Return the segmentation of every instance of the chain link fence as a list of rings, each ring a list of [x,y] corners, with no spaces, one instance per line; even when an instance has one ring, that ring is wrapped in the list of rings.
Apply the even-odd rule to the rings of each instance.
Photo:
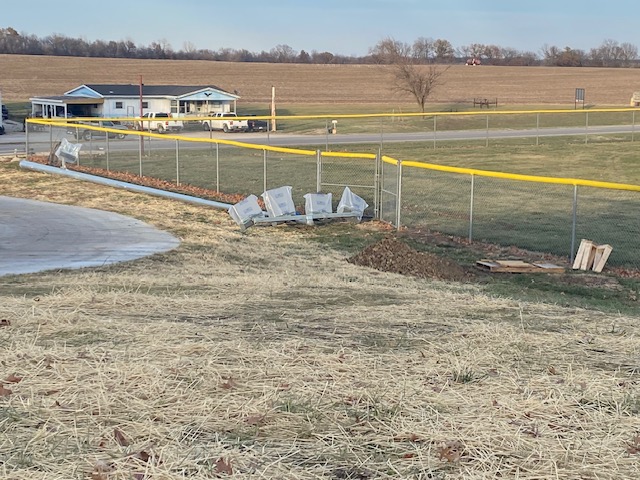
[[[402,172],[397,183],[383,183],[381,205],[400,203],[397,214],[386,216],[387,212],[384,207],[382,218],[398,228],[406,227],[425,229],[467,238],[471,241],[481,241],[563,256],[572,262],[581,239],[589,239],[599,244],[610,244],[613,248],[608,264],[636,269],[640,268],[640,254],[637,248],[640,237],[640,187],[606,184],[595,186],[598,182],[564,181],[558,178],[548,182],[486,176],[481,173],[460,173],[446,167],[436,170],[418,162],[402,162],[395,160],[395,168]]]
[[[129,130],[122,139],[108,129],[92,130],[90,135],[68,126],[45,125],[42,132],[27,137],[27,152],[52,160],[52,153],[63,137],[84,143],[79,160],[80,166],[160,179],[175,185],[190,185],[229,194],[259,194],[269,189],[291,184],[296,205],[302,208],[304,194],[314,192],[332,193],[335,204],[346,186],[370,204],[364,215],[378,218],[395,226],[425,229],[467,238],[471,241],[482,241],[560,255],[572,259],[582,238],[614,247],[608,264],[640,269],[640,256],[636,247],[640,238],[640,187],[556,179],[545,181],[523,181],[524,176],[503,174],[498,176],[476,171],[402,161],[376,153],[353,153],[329,151],[329,133],[323,149],[307,150],[247,144],[217,139],[173,137]],[[623,113],[631,122],[635,130],[635,114]],[[377,119],[370,124],[382,130],[381,120]],[[547,123],[561,123],[546,116]],[[474,122],[483,122],[480,115]]]

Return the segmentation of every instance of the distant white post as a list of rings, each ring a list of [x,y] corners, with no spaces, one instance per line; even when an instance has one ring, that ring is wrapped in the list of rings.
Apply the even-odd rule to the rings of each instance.
[[[272,86],[271,105],[271,131],[274,132],[276,131],[276,117],[275,96],[275,86]]]

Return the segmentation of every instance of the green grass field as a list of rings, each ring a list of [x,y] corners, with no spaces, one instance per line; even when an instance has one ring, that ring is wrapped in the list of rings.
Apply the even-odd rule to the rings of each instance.
[[[639,192],[579,187],[574,238],[573,209],[574,186],[527,182],[474,176],[472,207],[471,176],[409,167],[403,169],[400,226],[428,229],[503,245],[516,245],[522,248],[570,257],[582,237],[615,246],[609,262],[613,265],[639,267],[640,257],[635,246],[640,230],[640,222],[635,214]],[[488,145],[478,141],[421,142],[339,145],[328,145],[332,152],[375,154],[379,148],[383,154],[401,160],[537,176],[571,178],[640,185],[637,143],[630,133],[605,137],[592,136],[586,143],[582,136],[549,137],[491,140]],[[266,189],[291,184],[294,200],[301,210],[304,204],[303,195],[317,190],[317,164],[315,156],[203,143],[200,149],[175,148],[175,140],[145,142],[144,155],[112,151],[104,140],[91,141],[81,158],[80,165],[154,177],[176,184],[186,184],[230,194],[260,194]],[[333,193],[335,204],[347,184],[368,202],[372,215],[374,207],[375,161],[363,158],[329,158],[322,161],[322,191]],[[396,223],[395,209],[396,169],[387,165],[385,182],[393,182],[380,200],[385,220]]]

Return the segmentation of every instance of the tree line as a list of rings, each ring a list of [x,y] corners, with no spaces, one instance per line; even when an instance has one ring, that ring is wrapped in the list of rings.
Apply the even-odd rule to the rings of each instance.
[[[92,41],[55,34],[42,37],[18,32],[12,27],[0,28],[0,54],[42,55],[111,58],[198,60],[247,62],[326,64],[379,64],[389,60],[379,52],[381,44],[390,39],[385,39],[369,49],[366,56],[347,56],[325,51],[297,51],[285,44],[277,45],[268,51],[252,52],[245,49],[221,48],[216,50],[196,48],[191,42],[185,42],[182,49],[176,50],[165,39],[146,45],[137,45],[130,39],[115,41],[96,40]],[[587,51],[573,48],[544,45],[538,53],[490,44],[474,43],[456,48],[448,40],[420,37],[412,43],[395,42],[402,53],[420,64],[452,64],[466,61],[471,58],[479,60],[482,64],[516,66],[532,66],[536,65],[561,66],[639,67],[638,47],[630,43],[621,43],[610,39],[604,40],[602,44]]]

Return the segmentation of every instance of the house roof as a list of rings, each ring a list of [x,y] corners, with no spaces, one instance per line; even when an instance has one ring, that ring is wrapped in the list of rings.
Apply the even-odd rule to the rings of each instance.
[[[70,104],[100,104],[104,103],[104,99],[100,98],[93,97],[69,96],[64,95],[62,96],[34,97],[30,101],[46,101],[47,103]]]
[[[216,86],[211,85],[203,86],[167,85],[147,85],[143,84],[143,96],[166,96],[179,97],[201,91],[206,90],[213,89],[233,97],[238,95],[228,92]],[[84,86],[94,91],[103,97],[118,96],[138,96],[140,93],[140,84],[85,84]],[[65,93],[69,94],[79,89],[77,88]]]

